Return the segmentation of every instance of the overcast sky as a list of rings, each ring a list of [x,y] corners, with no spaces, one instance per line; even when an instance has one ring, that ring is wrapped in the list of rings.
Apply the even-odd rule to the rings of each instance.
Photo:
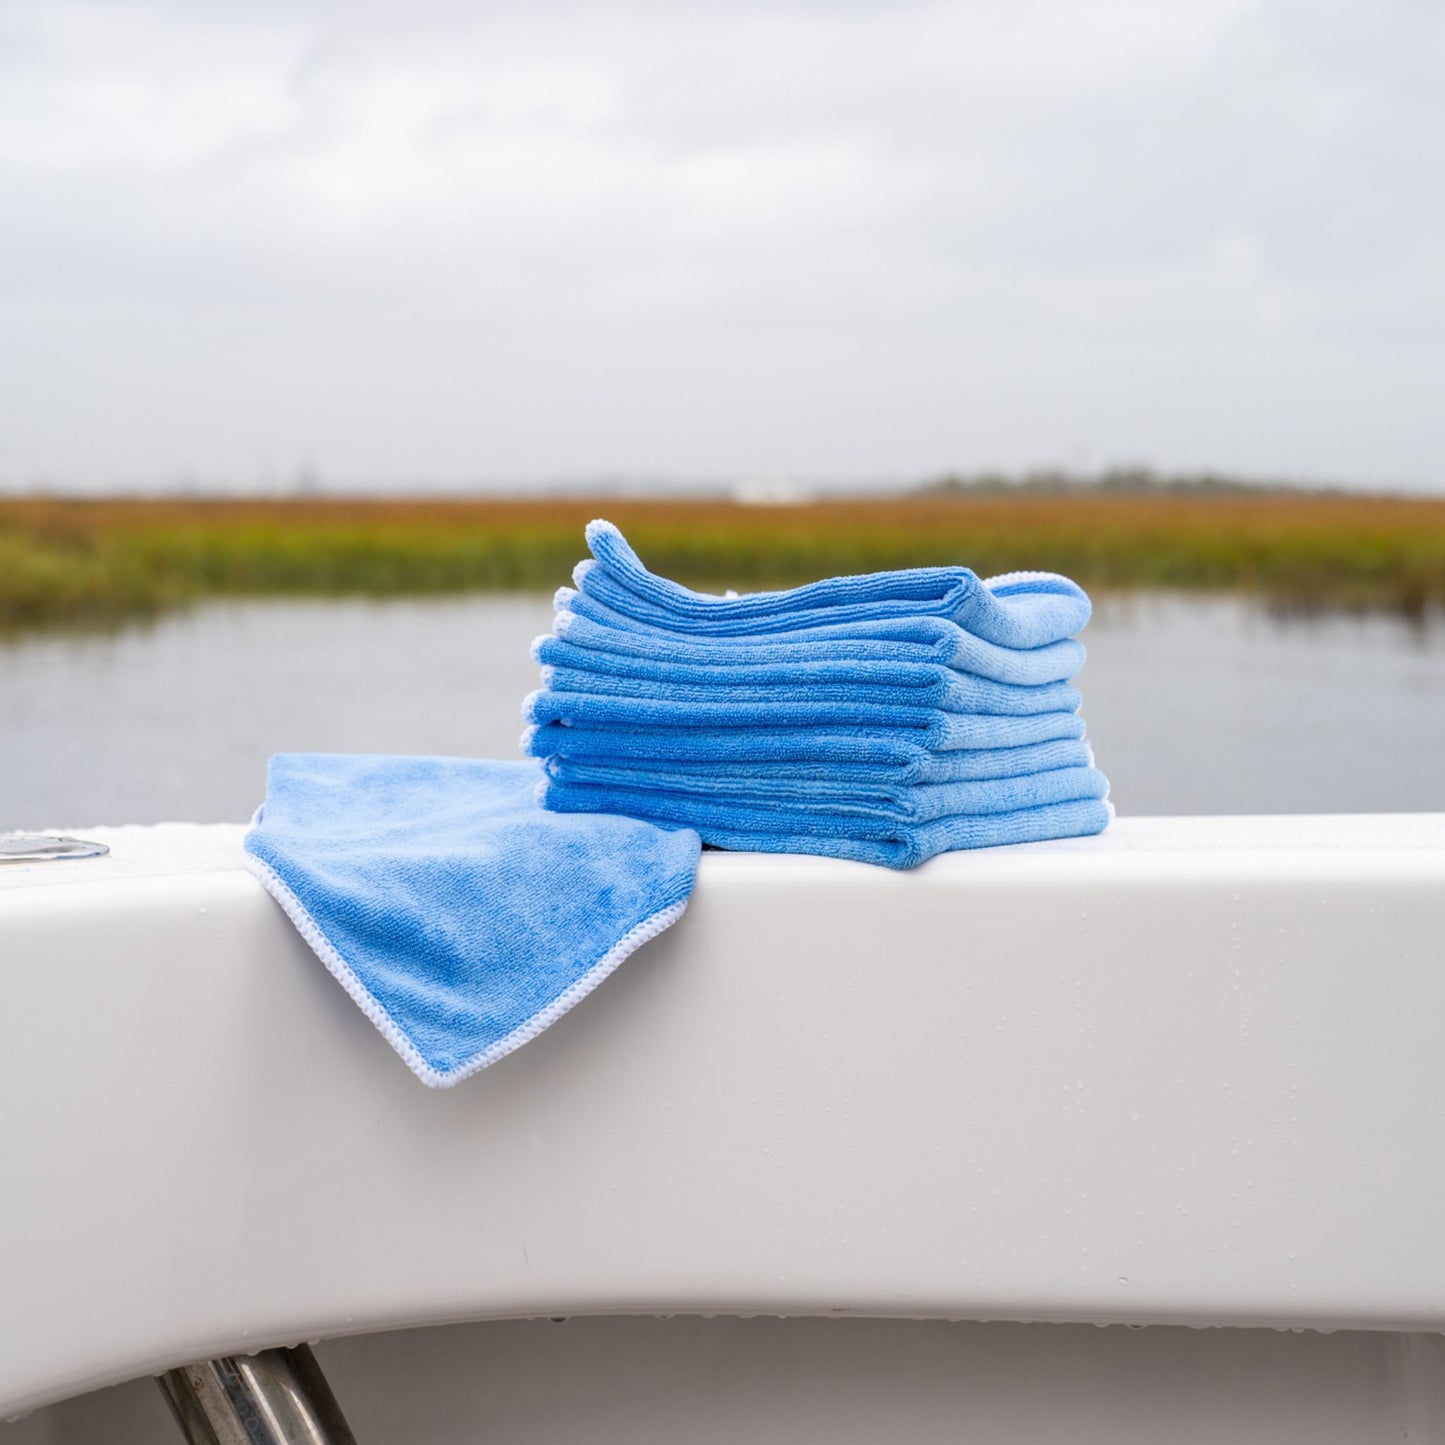
[[[1445,485],[1445,4],[1404,0],[1002,0],[998,3],[535,3],[201,0],[130,4],[0,0],[0,484],[103,486],[192,482],[280,486],[307,468],[333,482],[528,483],[587,477],[885,479],[994,468],[1125,463],[1416,487]]]

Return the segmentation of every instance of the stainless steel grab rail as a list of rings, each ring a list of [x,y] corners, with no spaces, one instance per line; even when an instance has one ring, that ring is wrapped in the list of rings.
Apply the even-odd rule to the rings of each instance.
[[[252,1356],[224,1357],[191,1364],[167,1371],[157,1380],[189,1445],[357,1445],[312,1351],[304,1346],[266,1350]]]

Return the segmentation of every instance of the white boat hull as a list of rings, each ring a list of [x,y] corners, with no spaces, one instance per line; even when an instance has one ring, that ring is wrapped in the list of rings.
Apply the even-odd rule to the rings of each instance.
[[[1445,816],[1121,821],[1104,838],[941,858],[908,876],[815,859],[706,855],[689,914],[546,1035],[472,1081],[444,1094],[422,1089],[315,959],[236,857],[241,830],[179,827],[102,832],[112,858],[11,867],[0,881],[0,959],[11,1022],[1,1058],[0,1415],[31,1409],[195,1358],[377,1330],[318,1351],[362,1440],[469,1438],[367,1422],[397,1390],[430,1420],[508,1406],[507,1439],[541,1439],[514,1422],[545,1390],[637,1426],[640,1391],[688,1416],[687,1430],[641,1430],[658,1438],[710,1439],[693,1415],[711,1397],[737,1436],[750,1399],[794,1399],[800,1379],[831,1379],[832,1439],[932,1438],[928,1424],[1055,1408],[1070,1440],[1127,1438],[1125,1415],[1173,1419],[1224,1369],[1243,1441],[1281,1400],[1307,1412],[1311,1440],[1374,1438],[1340,1432],[1350,1420],[1440,1419],[1445,1117]],[[893,1322],[577,1320],[564,1329],[516,1322],[407,1335],[408,1327],[481,1320],[650,1313],[889,1316]],[[1066,1322],[1253,1326],[1384,1332],[1335,1336],[1060,1329]],[[77,1401],[11,1428],[15,1444],[92,1407]],[[1054,1328],[946,1326],[948,1320],[1051,1321]],[[451,1381],[434,1401],[428,1369]]]

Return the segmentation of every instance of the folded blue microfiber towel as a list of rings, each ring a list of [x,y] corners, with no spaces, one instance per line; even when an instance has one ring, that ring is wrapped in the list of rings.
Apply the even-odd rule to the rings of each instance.
[[[909,661],[843,660],[719,668],[668,664],[653,660],[615,658],[616,666],[593,667],[594,657],[555,638],[541,638],[533,645],[533,655],[542,665],[542,684],[553,691],[684,701],[845,701],[937,707],[949,711],[1012,715],[1077,710],[1079,692],[1063,682],[1027,686],[984,679],[941,664]]]
[[[919,730],[910,728],[873,728],[853,725],[780,728],[772,732],[735,727],[692,727],[594,726],[573,719],[535,724],[522,732],[522,752],[540,758],[561,755],[598,761],[614,759],[764,764],[798,762],[889,765],[909,770],[915,781],[946,781],[955,774],[932,771],[947,760]],[[1020,717],[951,715],[946,750],[997,752],[1056,741],[1084,739],[1085,723],[1077,713],[1051,713]],[[533,694],[524,706],[528,713],[549,694]]]
[[[831,661],[909,661],[939,664],[998,682],[1027,685],[1069,680],[1082,668],[1086,655],[1084,645],[1072,637],[1027,649],[1003,647],[977,637],[947,618],[921,617],[885,619],[739,639],[717,641],[646,626],[614,612],[568,587],[555,594],[554,636],[587,657],[585,664],[569,653],[549,660],[615,671],[623,658],[645,659],[669,665],[722,669],[737,665],[774,666]]]
[[[802,803],[817,800],[891,799],[904,789],[941,784],[988,782],[1093,766],[1093,748],[1081,739],[999,750],[965,750],[931,755],[929,767],[899,764],[766,762],[736,766],[725,763],[631,761],[613,758],[603,762],[589,762],[570,755],[553,755],[543,762],[549,777],[562,782],[648,790],[675,791],[751,801],[786,800]]]
[[[874,664],[883,676],[892,671],[894,680],[873,685],[828,680],[804,669],[793,683],[716,679],[709,682],[647,680],[548,665],[541,670],[544,687],[553,693],[624,699],[645,699],[654,703],[722,705],[750,719],[748,704],[766,704],[771,710],[782,704],[839,704],[848,710],[835,716],[858,719],[861,706],[935,708],[945,712],[1014,716],[1077,710],[1081,701],[1078,691],[1064,682],[1028,688],[988,681],[936,666],[900,663],[889,669],[886,664]]]
[[[967,567],[937,567],[832,578],[789,590],[724,598],[698,593],[649,572],[615,526],[602,520],[590,522],[585,534],[593,556],[574,570],[574,582],[583,594],[633,621],[682,633],[718,638],[775,634],[813,627],[914,617],[945,617],[987,642],[1010,648],[1034,648],[1072,637],[1089,620],[1090,604],[1086,594],[1067,578],[1047,573],[1015,573],[982,581]]]
[[[1011,720],[989,713],[963,713],[884,700],[859,702],[843,699],[831,701],[738,701],[696,702],[646,698],[628,698],[544,690],[530,694],[524,703],[524,720],[536,724],[555,722],[617,728],[729,729],[781,733],[792,728],[852,728],[874,734],[891,731],[942,751],[969,745],[979,723]],[[1032,715],[1072,714],[1072,707]],[[1077,708],[1077,693],[1069,689],[1073,708]],[[1001,741],[990,741],[987,746],[1012,745]]]
[[[1092,836],[1105,830],[1115,813],[1107,800],[1089,799],[1001,814],[981,816],[957,816],[902,829],[887,838],[867,839],[814,832],[785,835],[771,830],[751,833],[723,828],[708,828],[706,840],[710,845],[728,850],[773,853],[810,853],[900,869],[910,869],[943,852]]]
[[[1096,768],[1084,766],[995,780],[915,785],[889,790],[859,790],[848,796],[820,787],[799,798],[747,795],[720,796],[708,789],[688,789],[680,780],[666,788],[629,787],[574,781],[551,772],[539,795],[545,806],[565,811],[600,811],[639,815],[697,828],[706,842],[711,827],[748,832],[772,829],[788,833],[816,832],[871,839],[891,837],[898,825],[928,823],[956,815],[1018,814],[1021,810],[1108,796],[1108,780]]]
[[[680,918],[692,887],[701,844],[688,828],[602,813],[568,814],[542,809],[536,797],[543,774],[538,762],[357,755],[282,754],[269,764],[266,799],[244,841],[250,865],[330,971],[418,1076],[434,1088],[448,1086],[494,1062],[540,1033],[594,988],[636,948]]]
[[[1102,798],[1088,798],[1010,812],[984,815],[955,815],[930,822],[877,828],[848,826],[827,827],[829,820],[803,815],[807,828],[794,832],[782,831],[772,817],[760,822],[751,816],[741,828],[703,821],[696,826],[706,844],[731,851],[816,854],[900,869],[910,869],[943,852],[1088,836],[1104,831],[1113,815],[1112,805]],[[655,795],[646,795],[636,815],[671,823],[670,809]],[[570,790],[547,800],[548,807],[592,807]]]

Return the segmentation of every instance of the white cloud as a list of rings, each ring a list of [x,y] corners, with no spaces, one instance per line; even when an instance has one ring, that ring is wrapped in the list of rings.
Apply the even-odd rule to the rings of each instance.
[[[606,474],[880,476],[976,467],[1122,460],[1420,484],[1445,481],[1445,423],[1428,381],[1445,358],[1445,203],[1437,193],[1445,120],[1433,65],[1445,28],[1434,6],[1236,0],[885,4],[273,4],[11,2],[0,48],[0,482],[50,477],[95,485],[169,478],[185,471],[232,482],[282,474],[310,458],[336,478],[519,479]]]

